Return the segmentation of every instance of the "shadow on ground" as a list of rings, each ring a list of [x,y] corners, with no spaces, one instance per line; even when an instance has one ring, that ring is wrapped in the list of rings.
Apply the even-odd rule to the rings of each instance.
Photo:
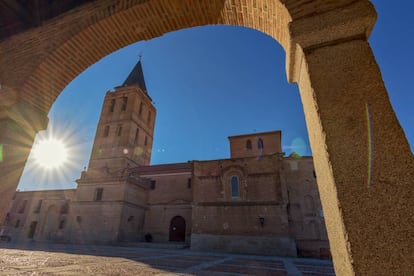
[[[76,275],[170,275],[218,275],[222,276],[261,275],[302,275],[306,276],[335,275],[333,269],[332,262],[325,260],[307,259],[235,254],[230,254],[192,251],[188,249],[164,249],[136,247],[61,244],[32,242],[23,244],[15,243],[0,243],[0,274],[25,274],[29,273],[55,275],[69,274]]]

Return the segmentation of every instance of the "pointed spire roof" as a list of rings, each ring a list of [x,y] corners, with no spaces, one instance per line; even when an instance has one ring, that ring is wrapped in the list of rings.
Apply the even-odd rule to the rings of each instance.
[[[141,57],[140,57],[138,62],[133,69],[127,78],[124,82],[122,86],[138,85],[141,89],[147,93],[147,90],[143,73],[142,65],[141,61]]]

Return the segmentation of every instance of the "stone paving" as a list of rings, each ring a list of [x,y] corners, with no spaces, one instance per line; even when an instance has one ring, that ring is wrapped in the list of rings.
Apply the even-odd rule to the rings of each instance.
[[[215,253],[192,251],[188,249],[162,249],[127,247],[74,245],[33,243],[22,245],[10,243],[0,243],[0,275],[178,275],[223,276],[270,275],[280,276],[287,275],[320,276],[324,275],[331,276],[335,275],[332,262],[324,260],[307,259],[249,255]]]

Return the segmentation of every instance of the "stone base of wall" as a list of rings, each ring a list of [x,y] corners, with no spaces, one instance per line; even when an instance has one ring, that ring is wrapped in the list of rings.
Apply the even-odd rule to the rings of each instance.
[[[296,249],[296,245],[294,240],[287,237],[272,237],[254,236],[222,235],[192,234],[191,239],[191,250],[210,251],[251,254],[264,255],[286,256],[293,257],[297,257]]]
[[[319,240],[296,240],[298,256],[300,257],[317,258],[326,259],[330,259],[332,258],[330,250],[329,241]]]

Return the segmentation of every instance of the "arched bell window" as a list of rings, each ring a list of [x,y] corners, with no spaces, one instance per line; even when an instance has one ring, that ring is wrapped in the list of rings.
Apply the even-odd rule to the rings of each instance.
[[[122,97],[122,103],[121,110],[124,111],[128,108],[127,107],[128,97]]]
[[[112,112],[114,112],[115,104],[115,99],[112,99],[110,105],[109,111]]]
[[[246,141],[246,149],[251,150],[252,148],[252,144],[250,139]]]
[[[109,129],[110,127],[109,126],[105,126],[103,134],[103,137],[108,137],[109,133]]]
[[[257,144],[258,149],[263,149],[264,148],[264,144],[262,139],[260,138],[259,137]]]

